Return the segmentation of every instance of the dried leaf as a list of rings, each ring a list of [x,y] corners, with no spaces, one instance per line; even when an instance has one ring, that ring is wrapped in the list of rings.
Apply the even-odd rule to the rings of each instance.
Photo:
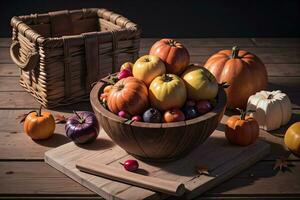
[[[23,123],[25,120],[28,114],[28,113],[24,114],[21,114],[16,117],[17,120],[19,120],[19,123]]]
[[[210,175],[209,168],[207,165],[197,165],[196,168],[196,172],[200,175],[205,175],[209,176]]]
[[[275,170],[279,169],[281,171],[285,170],[283,169],[288,169],[289,165],[288,167],[288,163],[287,160],[283,157],[276,159],[275,164],[273,168],[273,170]]]
[[[64,115],[57,114],[56,116],[55,114],[55,123],[58,124],[62,124],[66,123],[67,119]]]

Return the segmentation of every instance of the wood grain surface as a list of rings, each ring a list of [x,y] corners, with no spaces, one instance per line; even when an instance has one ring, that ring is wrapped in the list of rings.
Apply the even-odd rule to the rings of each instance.
[[[18,87],[19,68],[10,60],[8,49],[11,42],[10,38],[0,38],[0,144],[0,198],[6,198],[53,199],[102,199],[94,193],[81,186],[61,173],[53,169],[43,162],[43,152],[70,141],[65,135],[63,125],[57,124],[56,133],[52,139],[39,143],[30,140],[23,132],[22,126],[15,118],[19,115],[32,109],[38,108],[38,103],[28,94]],[[271,145],[271,154],[257,164],[235,176],[221,185],[203,194],[199,199],[247,199],[251,198],[262,199],[270,198],[285,199],[300,199],[299,183],[300,177],[300,162],[298,158],[290,154],[284,146],[282,136],[288,127],[288,125],[271,132],[277,136],[266,133],[260,135]],[[236,44],[256,54],[265,62],[269,77],[269,89],[275,89],[279,88],[288,93],[293,103],[293,115],[289,125],[293,123],[300,120],[300,93],[299,89],[300,65],[299,58],[300,38],[208,38],[186,39],[177,39],[191,49],[192,61],[204,63],[210,53],[225,48],[229,48]],[[289,157],[291,164],[290,171],[283,172],[272,170],[276,159],[282,156]],[[51,111],[67,115],[74,110],[92,110],[88,102]],[[158,38],[143,38],[141,42],[141,52],[148,52],[149,48]],[[102,141],[100,145],[111,147],[113,144]]]
[[[224,128],[221,124],[206,141],[195,149],[189,154],[181,159],[175,161],[164,163],[156,163],[139,160],[140,173],[152,177],[163,180],[154,180],[149,183],[147,189],[128,184],[123,183],[125,175],[121,173],[114,175],[114,179],[123,180],[122,182],[113,181],[107,178],[114,174],[113,170],[122,172],[123,166],[119,164],[124,162],[125,160],[134,158],[118,146],[107,148],[99,148],[97,144],[77,145],[71,142],[46,152],[45,155],[45,161],[52,166],[91,190],[102,196],[106,199],[130,200],[147,199],[164,199],[168,196],[159,197],[158,191],[163,191],[168,194],[178,194],[170,186],[166,187],[169,183],[164,182],[174,181],[185,185],[186,191],[183,198],[191,199],[203,193],[209,189],[217,185],[252,165],[270,153],[270,145],[266,142],[262,140],[258,140],[255,144],[244,147],[234,146],[229,144],[225,137]],[[204,165],[209,172],[209,176],[197,173],[196,169]],[[76,165],[81,162],[85,170],[93,173],[91,174],[102,174],[102,176],[95,176],[80,171]],[[139,181],[132,175],[127,175],[126,181],[144,184],[145,180]],[[102,128],[98,140],[110,140]],[[90,163],[91,170],[83,162]],[[101,168],[101,165],[108,166]],[[154,188],[154,191],[148,189]]]

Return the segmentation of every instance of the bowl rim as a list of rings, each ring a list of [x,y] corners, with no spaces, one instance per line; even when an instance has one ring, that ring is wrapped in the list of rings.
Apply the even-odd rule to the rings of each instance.
[[[218,89],[217,100],[218,104],[209,112],[205,114],[195,118],[183,121],[178,122],[164,123],[152,123],[132,121],[131,119],[127,119],[120,117],[117,115],[104,108],[99,99],[101,89],[103,90],[106,85],[107,85],[107,81],[105,81],[106,76],[104,79],[102,79],[95,84],[92,89],[90,93],[90,101],[93,108],[95,110],[105,117],[116,122],[142,128],[173,128],[185,126],[195,124],[204,121],[213,117],[217,115],[221,112],[223,112],[223,111],[226,106],[227,99],[225,91],[222,85],[220,84],[218,85]]]

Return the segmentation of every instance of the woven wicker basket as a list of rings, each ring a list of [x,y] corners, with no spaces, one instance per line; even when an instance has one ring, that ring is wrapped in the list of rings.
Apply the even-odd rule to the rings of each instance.
[[[37,14],[15,17],[12,18],[11,23],[13,30],[13,41],[10,50],[12,60],[21,68],[20,85],[33,95],[44,107],[49,108],[75,103],[81,101],[88,100],[91,84],[110,73],[114,73],[123,62],[136,60],[138,56],[140,37],[140,31],[135,24],[120,15],[104,9],[91,8],[89,9],[51,12],[46,14]]]

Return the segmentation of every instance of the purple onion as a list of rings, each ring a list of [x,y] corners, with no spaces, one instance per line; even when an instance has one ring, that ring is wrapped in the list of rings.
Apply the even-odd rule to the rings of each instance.
[[[99,124],[97,120],[95,115],[91,112],[86,111],[81,113],[73,112],[76,114],[68,119],[65,126],[66,135],[73,141],[76,143],[81,144],[90,142],[94,141],[97,137],[99,133]]]
[[[118,79],[120,80],[124,78],[126,78],[132,76],[132,72],[131,71],[127,69],[124,69],[118,73]]]

